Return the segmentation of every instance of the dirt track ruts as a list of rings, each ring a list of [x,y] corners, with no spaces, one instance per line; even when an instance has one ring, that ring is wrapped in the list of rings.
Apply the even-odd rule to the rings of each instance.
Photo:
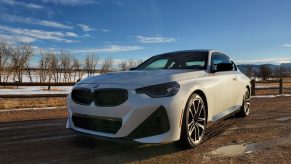
[[[0,163],[81,163],[121,163],[134,162],[157,163],[199,163],[204,162],[209,163],[226,162],[243,163],[247,162],[272,163],[287,163],[291,161],[291,140],[282,144],[268,144],[269,141],[277,141],[278,139],[291,137],[291,97],[278,97],[274,98],[259,98],[252,100],[252,105],[251,114],[248,118],[240,119],[232,117],[219,122],[207,130],[206,140],[194,149],[184,150],[177,147],[174,143],[164,144],[145,144],[147,145],[118,143],[99,140],[81,136],[65,129],[65,119],[58,119],[4,123],[0,123]],[[260,143],[265,145],[255,151],[233,157],[221,156],[214,156],[211,152],[222,146],[238,144],[240,143]]]

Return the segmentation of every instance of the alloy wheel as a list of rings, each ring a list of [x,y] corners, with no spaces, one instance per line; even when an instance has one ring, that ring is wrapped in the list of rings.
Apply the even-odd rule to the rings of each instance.
[[[187,123],[187,127],[188,135],[191,140],[194,144],[198,144],[201,140],[204,134],[205,127],[206,123],[206,109],[203,100],[198,96],[194,98],[193,98],[190,103],[189,106],[188,113],[189,111]]]
[[[244,96],[244,102],[243,106],[245,114],[248,115],[250,110],[250,94],[248,90],[247,90]]]

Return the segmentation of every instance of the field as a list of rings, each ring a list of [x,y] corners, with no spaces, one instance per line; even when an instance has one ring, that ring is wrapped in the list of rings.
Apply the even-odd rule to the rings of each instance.
[[[206,139],[199,145],[193,149],[185,150],[177,147],[175,143],[161,144],[147,144],[143,145],[130,143],[119,143],[99,140],[94,138],[90,138],[79,135],[65,129],[66,119],[57,119],[19,122],[9,122],[0,124],[0,155],[0,159],[1,163],[91,163],[194,163],[290,163],[291,159],[291,97],[286,97],[262,98],[253,98],[251,101],[251,113],[249,117],[245,118],[237,118],[231,117],[221,121],[208,128],[206,134]]]
[[[54,118],[63,118],[67,116],[66,105],[66,98],[64,97],[55,97],[57,98],[52,97],[42,98],[36,97],[34,98],[4,98],[0,99],[0,122],[14,121],[33,120],[43,119]]]

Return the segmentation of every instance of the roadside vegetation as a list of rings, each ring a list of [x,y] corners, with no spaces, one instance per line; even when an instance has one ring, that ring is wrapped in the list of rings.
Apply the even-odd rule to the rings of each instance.
[[[51,97],[43,98],[38,97],[34,98],[10,98],[0,99],[0,111],[2,110],[11,109],[30,108],[37,108],[56,107],[62,107],[66,106],[66,97]]]
[[[108,72],[121,70],[122,71],[128,70],[130,68],[135,67],[143,61],[131,59],[125,60],[118,62],[113,59],[109,57],[101,60],[98,55],[93,53],[89,53],[85,56],[84,60],[79,60],[73,55],[67,51],[60,51],[60,52],[41,50],[40,53],[40,57],[36,65],[32,65],[32,58],[36,54],[35,50],[31,44],[27,44],[12,45],[0,40],[0,82],[56,82],[54,83],[63,82],[74,82],[85,77]],[[25,75],[27,78],[25,81],[23,78]]]

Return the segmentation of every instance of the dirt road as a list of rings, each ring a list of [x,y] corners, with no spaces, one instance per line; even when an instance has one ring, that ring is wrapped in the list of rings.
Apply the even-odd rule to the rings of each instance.
[[[222,121],[208,129],[206,140],[194,149],[186,150],[179,149],[174,143],[166,144],[151,144],[143,145],[118,143],[106,141],[102,141],[77,135],[65,129],[65,119],[60,119],[18,122],[0,123],[0,163],[94,163],[140,163],[199,163],[203,162],[208,163],[226,162],[239,163],[251,162],[266,163],[290,163],[291,159],[291,97],[277,97],[275,98],[256,98],[252,100],[252,109],[250,117],[243,119],[230,118]]]

